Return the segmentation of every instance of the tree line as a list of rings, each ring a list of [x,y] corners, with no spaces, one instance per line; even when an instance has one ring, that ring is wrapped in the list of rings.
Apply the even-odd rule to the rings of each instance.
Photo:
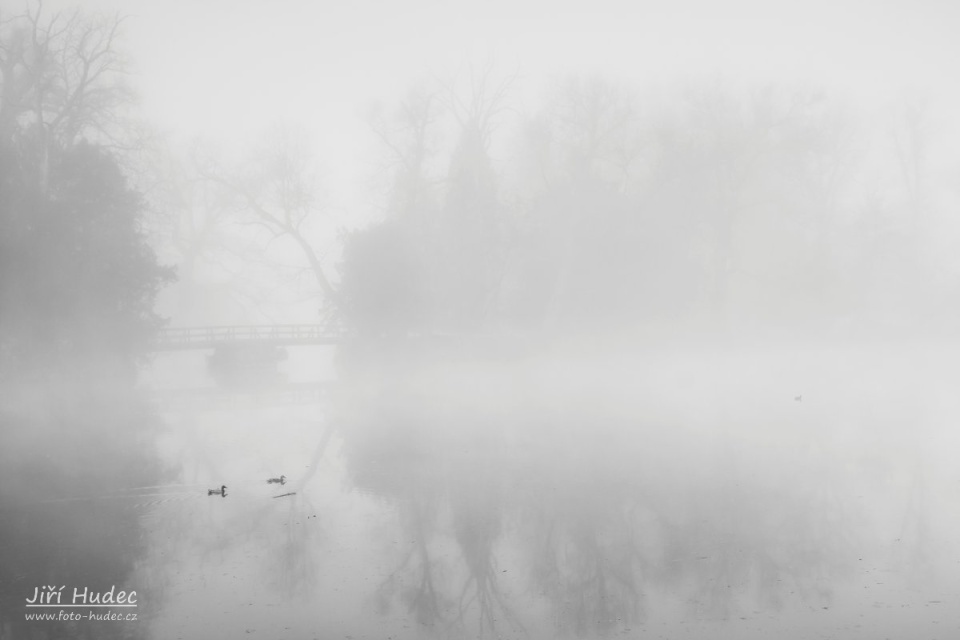
[[[937,238],[952,228],[951,187],[932,159],[933,131],[929,111],[920,100],[905,99],[880,123],[868,121],[857,107],[821,92],[778,86],[693,85],[673,91],[647,89],[592,76],[557,79],[535,106],[520,110],[513,99],[520,81],[481,68],[452,81],[423,83],[391,105],[372,107],[368,118],[378,161],[362,199],[371,206],[373,223],[337,231],[316,156],[295,132],[275,136],[241,160],[227,161],[197,154],[179,166],[176,193],[164,233],[191,272],[198,263],[228,265],[242,286],[250,287],[250,264],[268,264],[266,282],[307,276],[328,319],[359,335],[500,334],[722,335],[757,333],[773,338],[808,336],[838,338],[947,330],[957,306],[949,255]]]

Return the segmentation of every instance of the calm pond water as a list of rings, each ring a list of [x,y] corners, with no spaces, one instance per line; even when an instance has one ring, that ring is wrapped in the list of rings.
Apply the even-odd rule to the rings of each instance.
[[[774,638],[952,638],[960,632],[960,498],[958,369],[948,357],[927,348],[896,351],[800,349],[789,351],[650,353],[646,357],[572,358],[408,366],[401,375],[379,368],[353,371],[321,402],[277,407],[241,397],[218,407],[168,410],[148,441],[160,481],[112,487],[71,501],[21,501],[18,511],[32,527],[42,518],[57,518],[54,546],[99,539],[109,552],[125,549],[124,562],[73,567],[69,578],[47,566],[50,583],[96,581],[138,591],[138,622],[124,624],[121,638],[548,638],[559,637]],[[11,621],[34,584],[7,579],[3,616]],[[34,637],[83,636],[90,628],[33,623]],[[77,526],[89,526],[94,512],[106,534],[76,537]],[[227,484],[226,496],[208,495],[208,489]],[[283,474],[285,485],[266,482]]]

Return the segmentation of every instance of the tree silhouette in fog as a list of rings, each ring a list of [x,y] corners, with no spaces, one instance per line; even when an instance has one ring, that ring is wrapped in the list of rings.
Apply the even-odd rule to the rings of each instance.
[[[259,249],[243,253],[243,261],[263,260],[271,244],[277,239],[290,244],[306,264],[306,269],[319,289],[327,314],[335,310],[338,295],[330,277],[324,249],[318,246],[315,238],[317,225],[329,221],[329,208],[323,200],[321,175],[314,155],[308,146],[305,133],[297,130],[276,129],[258,146],[250,151],[244,161],[233,165],[209,158],[201,162],[197,168],[200,177],[218,188],[227,207],[233,211],[233,219],[261,232],[256,236]]]
[[[133,390],[136,363],[143,359],[160,319],[153,311],[153,298],[173,273],[159,265],[143,231],[144,204],[123,173],[121,151],[128,137],[119,127],[126,96],[118,74],[120,58],[115,47],[119,21],[99,21],[79,13],[45,15],[38,8],[7,19],[0,30],[0,380],[5,392],[0,403],[0,439],[3,443],[0,480],[0,573],[14,577],[0,588],[0,626],[17,637],[137,637],[139,628],[106,623],[26,623],[23,604],[37,586],[57,584],[100,591],[123,588],[141,548],[138,516],[122,489],[155,485],[161,469],[147,453],[156,418]]]
[[[416,92],[402,104],[392,127],[378,120],[374,127],[390,153],[392,168],[385,218],[347,236],[341,268],[342,313],[349,328],[371,333],[458,333],[475,331],[496,321],[500,287],[504,275],[507,240],[505,212],[489,148],[499,119],[503,113],[509,81],[496,82],[489,70],[471,74],[465,88],[450,84],[438,88],[435,93]],[[455,141],[441,153],[433,149],[431,140],[443,130]]]
[[[931,184],[923,179],[925,150],[920,112],[910,110],[891,140],[855,125],[855,116],[838,100],[817,92],[765,86],[739,91],[717,85],[694,86],[684,92],[657,94],[594,78],[560,82],[535,111],[519,114],[511,110],[503,87],[486,78],[460,94],[442,88],[402,104],[405,126],[376,128],[396,164],[382,220],[347,234],[341,270],[342,313],[348,328],[378,333],[474,333],[507,329],[529,333],[613,333],[632,338],[654,331],[737,334],[749,330],[771,335],[843,333],[855,326],[877,331],[932,317],[932,293],[949,287],[937,266],[944,258],[901,248],[930,245],[916,234],[935,220]],[[867,177],[882,164],[894,177],[883,192],[871,191]],[[870,144],[886,152],[879,158],[866,156]]]
[[[384,220],[349,234],[345,239],[340,270],[341,276],[339,312],[346,326],[365,335],[404,335],[422,330],[429,322],[431,298],[429,294],[430,234],[438,210],[443,180],[434,176],[438,159],[440,107],[436,94],[418,86],[409,92],[394,110],[386,110],[380,105],[371,110],[369,117],[371,128],[382,142],[385,157],[378,166],[376,174],[385,192]]]
[[[0,80],[0,231],[0,302],[5,310],[0,320],[0,348],[11,357],[3,359],[8,366],[27,366],[44,361],[40,356],[63,357],[115,354],[128,361],[140,351],[159,321],[152,311],[152,300],[160,286],[171,279],[171,272],[159,266],[142,230],[143,202],[128,185],[118,161],[102,143],[116,141],[112,134],[126,95],[118,81],[119,57],[114,45],[119,21],[101,22],[78,13],[43,16],[39,9],[9,19],[0,35],[2,76]]]
[[[32,182],[35,172],[6,173],[4,177],[3,250],[5,268],[0,276],[0,291],[6,311],[0,329],[0,337],[12,361],[28,367],[61,359],[106,357],[111,354],[125,362],[140,355],[160,321],[152,309],[153,297],[172,274],[159,266],[139,227],[140,197],[128,188],[116,163],[108,154],[90,144],[82,144],[53,152],[47,195],[37,193]]]

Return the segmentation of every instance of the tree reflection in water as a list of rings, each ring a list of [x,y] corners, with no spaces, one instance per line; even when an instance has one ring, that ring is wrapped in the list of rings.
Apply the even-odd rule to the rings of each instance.
[[[853,572],[864,531],[852,474],[842,458],[804,431],[810,424],[777,426],[778,439],[766,441],[757,424],[721,424],[721,418],[701,417],[699,425],[674,425],[645,415],[639,404],[611,389],[570,392],[538,383],[519,389],[503,371],[458,375],[456,366],[440,380],[412,367],[406,376],[376,376],[376,384],[365,386],[356,380],[338,406],[348,472],[356,487],[380,497],[398,511],[403,552],[376,594],[382,614],[398,601],[424,626],[481,635],[538,626],[537,612],[546,606],[557,632],[584,636],[603,635],[644,623],[651,595],[674,597],[693,619],[726,619],[749,611],[779,609],[790,602],[827,607],[833,585]]]
[[[316,510],[306,498],[298,496],[292,496],[278,499],[282,503],[275,508],[280,512],[285,512],[284,532],[281,543],[267,547],[271,552],[265,556],[262,565],[270,583],[275,585],[286,600],[293,600],[306,594],[313,593],[317,584],[320,566],[318,552],[322,547],[322,529],[310,526],[302,526],[315,516]]]
[[[350,472],[355,485],[366,492],[389,501],[397,511],[400,533],[392,538],[392,544],[400,540],[401,555],[394,569],[380,585],[376,594],[377,607],[381,614],[390,611],[394,600],[399,600],[420,625],[433,627],[443,622],[451,601],[437,588],[445,572],[433,548],[437,531],[444,484],[438,458],[429,450],[430,439],[419,434],[418,416],[406,414],[400,394],[384,394],[373,404],[368,404],[369,396],[361,389],[354,389],[357,395],[345,395],[342,406],[366,406],[371,410],[368,414],[350,413],[355,418],[343,427],[345,454],[350,462]]]
[[[550,601],[558,628],[582,635],[594,632],[605,633],[615,628],[634,624],[644,618],[643,595],[638,583],[644,563],[633,530],[629,505],[622,495],[598,495],[596,500],[581,500],[576,491],[567,494],[568,486],[561,486],[553,494],[554,499],[566,494],[570,501],[545,502],[528,521],[532,578],[539,591]]]
[[[512,608],[507,603],[498,578],[498,565],[494,550],[502,535],[506,487],[496,471],[496,466],[488,464],[494,460],[470,455],[467,460],[461,459],[452,477],[449,496],[452,513],[453,534],[468,572],[457,596],[457,623],[463,627],[466,623],[466,612],[473,607],[477,608],[479,633],[483,634],[485,629],[494,633],[498,619],[504,620],[515,628],[523,628]],[[499,442],[484,442],[484,432],[471,439],[474,452],[495,452]],[[495,433],[496,426],[489,426],[489,433]]]
[[[380,585],[376,594],[378,612],[384,614],[390,611],[392,600],[399,599],[420,625],[433,627],[442,621],[444,611],[450,605],[442,600],[435,586],[436,575],[442,572],[442,568],[431,552],[429,539],[431,535],[427,523],[433,518],[428,513],[430,506],[411,496],[401,507],[401,528],[404,540],[410,539],[409,548],[396,568]]]

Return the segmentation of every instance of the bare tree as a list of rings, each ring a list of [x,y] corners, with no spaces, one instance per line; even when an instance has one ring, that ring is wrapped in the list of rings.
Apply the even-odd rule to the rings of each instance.
[[[213,163],[200,169],[200,176],[223,188],[234,200],[237,210],[243,214],[250,223],[263,229],[274,239],[285,238],[292,242],[307,262],[316,282],[329,301],[336,301],[337,293],[328,277],[322,255],[308,238],[307,229],[311,223],[324,213],[319,190],[319,178],[312,155],[302,137],[293,132],[282,132],[255,153],[245,167],[229,172]]]
[[[466,88],[460,89],[453,82],[444,84],[443,102],[457,123],[456,142],[451,154],[445,184],[444,202],[436,223],[438,268],[434,269],[437,292],[445,307],[441,324],[456,331],[476,328],[493,320],[507,261],[505,219],[498,178],[491,155],[493,136],[508,108],[507,97],[514,79],[510,77],[497,81],[489,64],[477,71],[471,68],[466,76]]]
[[[0,139],[8,143],[17,132],[29,132],[39,161],[41,187],[45,190],[49,168],[49,153],[52,148],[69,146],[84,138],[95,138],[97,142],[120,146],[123,128],[119,127],[122,108],[130,102],[131,95],[123,82],[123,60],[116,46],[122,19],[118,16],[107,20],[88,17],[78,10],[68,13],[58,12],[48,15],[39,1],[24,13],[0,20]]]
[[[896,120],[891,128],[891,135],[903,190],[906,211],[911,216],[912,232],[919,240],[926,231],[929,204],[929,177],[928,172],[929,139],[929,125],[930,117],[927,104],[922,99],[904,100],[896,114]]]
[[[431,192],[439,180],[430,176],[430,164],[437,154],[438,135],[437,130],[440,117],[439,101],[436,93],[421,87],[413,88],[392,112],[384,113],[383,109],[378,107],[371,110],[368,119],[371,128],[386,150],[387,161],[382,168],[390,183],[387,206],[390,213],[405,217],[416,216],[434,206],[434,198]]]
[[[623,188],[643,150],[643,144],[638,129],[640,113],[634,94],[622,86],[596,76],[583,78],[571,77],[553,89],[549,104],[539,118],[539,127],[547,133],[552,153],[540,156],[541,174],[547,182],[567,180],[572,175],[589,173]]]

